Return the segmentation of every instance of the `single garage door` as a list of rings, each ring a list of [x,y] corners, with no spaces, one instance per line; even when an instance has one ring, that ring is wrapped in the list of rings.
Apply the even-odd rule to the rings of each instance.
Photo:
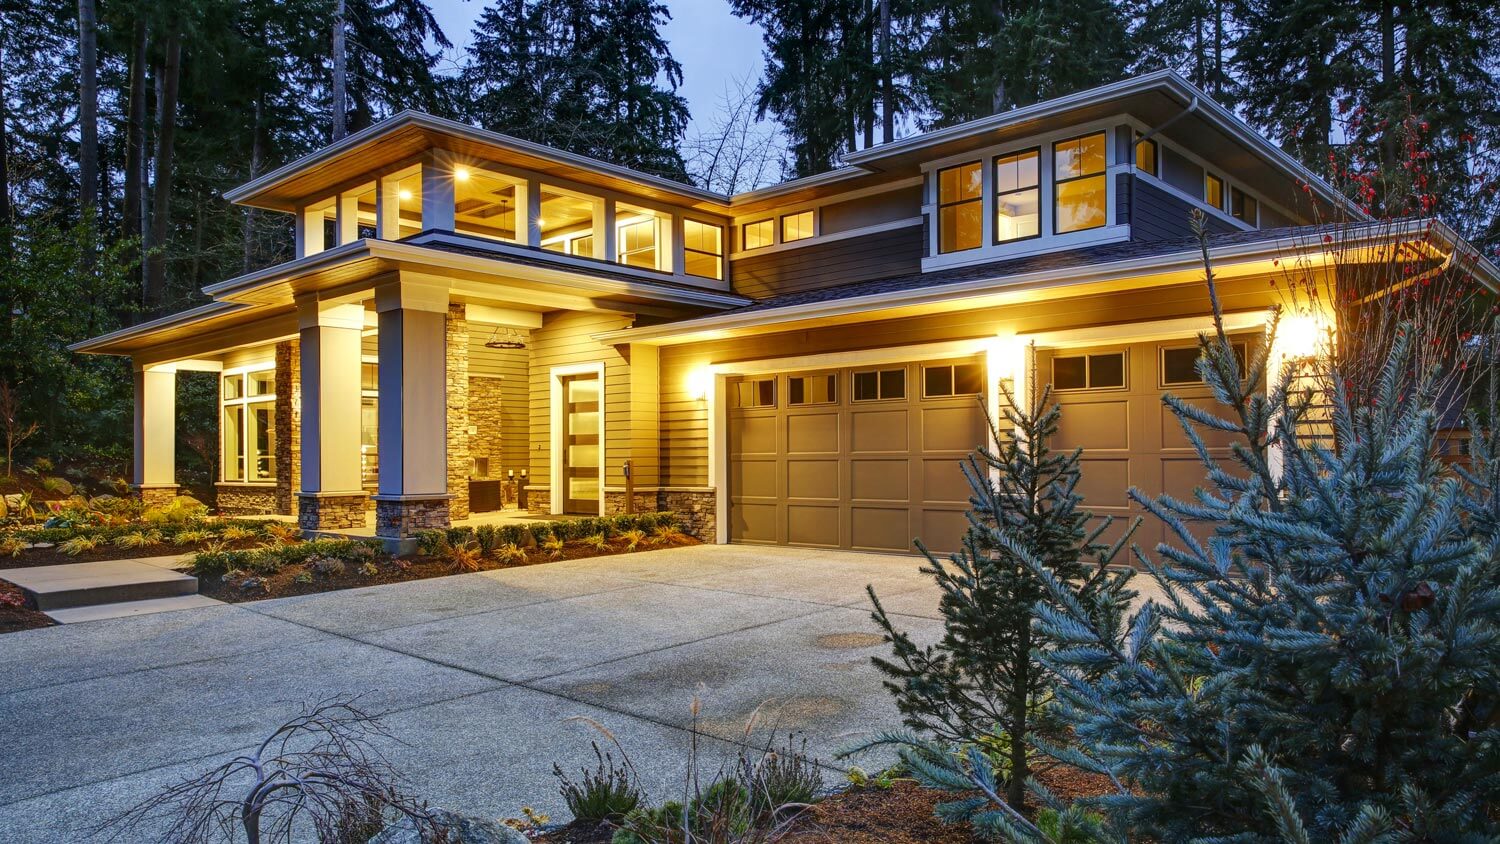
[[[1051,382],[1063,413],[1054,446],[1059,450],[1082,447],[1080,492],[1085,498],[1085,506],[1098,516],[1116,516],[1116,532],[1142,511],[1125,494],[1133,485],[1152,497],[1163,493],[1191,502],[1195,488],[1207,485],[1204,470],[1178,420],[1161,400],[1166,391],[1195,405],[1224,413],[1194,370],[1199,348],[1194,337],[1176,340],[1082,349],[1037,350],[1036,379]],[[1149,515],[1134,538],[1146,550],[1169,537],[1166,526]],[[1216,459],[1228,459],[1231,434],[1198,428],[1198,432]],[[1241,361],[1258,340],[1253,334],[1232,338]]]
[[[729,537],[734,542],[883,551],[911,552],[918,536],[934,551],[954,550],[965,531],[968,488],[959,463],[985,440],[985,425],[980,395],[984,384],[984,360],[973,358],[739,377],[728,382]]]

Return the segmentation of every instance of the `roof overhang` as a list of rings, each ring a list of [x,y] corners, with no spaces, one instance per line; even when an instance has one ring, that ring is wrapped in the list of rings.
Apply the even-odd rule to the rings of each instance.
[[[224,193],[225,198],[236,204],[290,213],[309,197],[332,194],[369,180],[371,173],[413,162],[429,150],[444,150],[477,160],[500,158],[507,163],[545,175],[608,189],[623,191],[718,214],[728,213],[729,197],[690,185],[412,110],[405,110]]]
[[[974,279],[779,307],[750,308],[659,325],[624,329],[594,335],[595,340],[608,344],[672,345],[783,331],[1018,304],[1043,298],[1082,296],[1203,281],[1203,254],[1197,247],[1153,256]],[[1460,263],[1492,292],[1500,292],[1500,270],[1439,221],[1413,220],[1396,223],[1363,223],[1341,228],[1332,244],[1317,238],[1291,240],[1280,238],[1210,248],[1215,278],[1228,279],[1284,274],[1294,266],[1308,269],[1331,268],[1339,261],[1388,260],[1398,248],[1445,249],[1438,257]]]

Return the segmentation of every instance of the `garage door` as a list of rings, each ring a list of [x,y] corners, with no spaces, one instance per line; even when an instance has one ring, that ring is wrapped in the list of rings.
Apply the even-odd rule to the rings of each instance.
[[[976,357],[945,361],[898,364],[741,377],[728,381],[729,537],[735,542],[883,551],[913,551],[912,539],[920,537],[931,549],[945,551],[957,548],[965,529],[968,489],[959,462],[984,440],[985,428],[980,396],[984,381],[983,360]]]
[[[1164,493],[1186,501],[1193,500],[1194,488],[1206,485],[1204,469],[1175,416],[1162,402],[1162,394],[1168,391],[1190,403],[1222,414],[1222,410],[1194,370],[1199,350],[1195,339],[1178,340],[1084,349],[1038,350],[1036,357],[1037,379],[1051,381],[1063,412],[1055,445],[1059,450],[1082,447],[1082,478],[1079,489],[1092,513],[1117,517],[1117,531],[1142,510],[1127,499],[1126,492],[1133,485],[1152,497]],[[1164,525],[1148,516],[1134,540],[1148,550],[1169,536]],[[1215,458],[1228,458],[1232,434],[1197,429]],[[1236,351],[1242,361],[1257,337],[1248,335],[1234,337]]]

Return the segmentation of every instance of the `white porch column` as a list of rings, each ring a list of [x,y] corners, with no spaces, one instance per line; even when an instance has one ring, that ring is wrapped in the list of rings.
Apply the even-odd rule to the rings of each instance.
[[[396,240],[400,239],[399,222],[399,179],[392,175],[377,178],[376,201],[376,238],[383,240]]]
[[[342,245],[358,240],[358,194],[352,191],[348,191],[338,196],[336,203],[336,214],[338,233],[338,244]]]
[[[321,252],[325,247],[325,238],[324,213],[321,208],[302,207],[295,217],[295,257],[300,258]]]
[[[301,488],[298,505],[299,523],[304,530],[334,530],[364,527],[366,496],[362,488],[360,458],[360,393],[361,333],[364,322],[364,307],[358,303],[334,303],[306,300],[299,303],[300,344],[302,392],[301,445]]]
[[[377,534],[387,539],[402,539],[421,529],[446,526],[450,523],[447,454],[447,321],[449,294],[446,284],[407,276],[377,288],[379,379],[379,493],[376,497]]]
[[[175,479],[175,408],[176,368],[169,365],[137,367],[134,373],[134,485],[139,496],[148,505],[168,502],[177,495],[178,488]]]

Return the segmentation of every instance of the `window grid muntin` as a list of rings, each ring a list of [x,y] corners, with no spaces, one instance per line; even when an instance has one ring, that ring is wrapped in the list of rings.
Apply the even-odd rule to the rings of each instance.
[[[859,370],[854,372],[851,378],[851,400],[860,403],[905,400],[907,395],[906,377],[908,372],[904,366],[899,368]],[[862,377],[874,378],[874,397],[865,398],[859,397],[859,383]],[[899,392],[894,384],[888,393],[887,388],[887,376],[897,376],[891,380],[899,382]]]
[[[957,397],[982,394],[984,387],[984,378],[983,365],[978,362],[960,362],[926,365],[922,365],[922,378],[923,398],[936,398]],[[941,375],[945,370],[947,374],[945,392],[931,390],[931,375]],[[960,370],[965,373],[965,379],[977,382],[972,390],[959,390]]]

